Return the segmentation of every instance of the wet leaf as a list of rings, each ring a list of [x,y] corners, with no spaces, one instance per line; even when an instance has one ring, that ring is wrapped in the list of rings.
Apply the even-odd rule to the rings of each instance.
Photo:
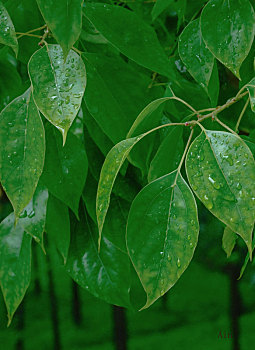
[[[207,46],[214,56],[235,74],[240,79],[239,71],[241,64],[247,56],[252,45],[255,30],[254,11],[252,6],[248,0],[210,0],[204,8],[201,15],[201,29],[203,38]]]
[[[188,24],[183,31],[179,38],[179,53],[182,60],[186,67],[190,73],[199,84],[208,92],[208,87],[209,83],[212,73],[215,59],[213,55],[206,46],[202,38],[200,27],[200,20],[196,19]]]
[[[71,133],[68,136],[67,141],[64,147],[62,147],[60,134],[56,131],[57,130],[48,123],[46,130],[46,152],[45,165],[42,177],[42,181],[49,191],[51,193],[60,200],[72,209],[75,214],[78,215],[79,202],[86,179],[88,164],[87,158],[84,146],[78,138]]]
[[[255,112],[255,78],[253,78],[246,86],[247,89],[249,93],[249,95],[251,106],[252,111]]]
[[[0,264],[0,281],[1,287],[8,313],[8,325],[9,325],[16,310],[21,302],[30,283],[31,273],[31,236],[25,233],[19,221],[15,227],[15,218],[14,213],[12,213],[0,223],[0,257],[1,255]]]
[[[44,252],[43,236],[45,228],[46,214],[48,195],[48,191],[46,187],[39,181],[38,185],[32,198],[29,204],[28,204],[20,215],[20,223],[23,228],[28,233],[34,238],[37,243],[38,241]]]
[[[80,35],[82,27],[82,8],[83,0],[60,0],[54,1],[36,0],[40,10],[44,18],[47,25],[53,34],[56,40],[61,46],[63,50],[64,56],[66,58],[69,51],[78,39]]]
[[[60,46],[51,44],[45,46],[34,53],[30,59],[28,66],[29,73],[33,89],[33,95],[38,108],[45,117],[55,126],[59,129],[63,136],[63,143],[65,143],[67,133],[80,108],[83,95],[85,90],[86,82],[86,76],[85,67],[83,62],[79,55],[72,50],[69,53],[65,62],[62,50]]]
[[[38,111],[32,97],[30,88],[25,93],[14,100],[0,113],[0,142],[1,146],[0,159],[0,180],[5,191],[13,206],[16,216],[18,216],[29,202],[32,197],[43,169],[44,161],[45,145],[44,128]]]
[[[55,197],[51,195],[49,197],[47,208],[46,231],[49,236],[52,237],[59,252],[64,260],[64,264],[66,263],[68,252],[70,241],[70,224],[68,207],[62,202]]]
[[[115,180],[119,171],[121,167],[128,155],[131,150],[134,146],[144,135],[141,135],[136,137],[124,140],[115,145],[108,154],[104,162],[101,172],[98,187],[96,203],[96,210],[99,232],[99,248],[100,246],[101,236],[104,223],[105,219],[108,209],[110,201],[110,197]]]
[[[130,280],[129,273],[129,267],[130,263],[127,253],[117,246],[111,235],[122,236],[123,240],[125,236],[125,226],[122,226],[122,232],[105,232],[102,242],[100,254],[98,252],[97,240],[98,234],[96,227],[83,208],[80,214],[80,222],[76,221],[74,225],[72,225],[73,229],[71,239],[70,249],[66,266],[68,272],[77,283],[94,295],[110,303],[117,305],[126,307],[130,306],[129,297]]]
[[[177,167],[182,155],[184,148],[182,135],[183,133],[183,127],[177,126],[172,129],[160,145],[157,152],[154,157],[150,165],[148,177],[148,181],[150,182],[154,180],[175,170]]]
[[[236,233],[232,231],[229,227],[226,226],[224,230],[224,231],[222,239],[222,247],[223,249],[226,253],[228,258],[230,257],[233,250],[235,246],[237,237]]]
[[[190,147],[186,159],[186,170],[190,185],[197,196],[213,214],[233,231],[239,234],[244,240],[251,256],[252,231],[255,219],[255,190],[254,186],[255,176],[255,163],[250,150],[242,139],[232,134],[226,132],[205,130],[196,138]]]
[[[0,2],[0,44],[3,44],[11,47],[17,56],[18,52],[18,42],[16,36],[15,29],[12,21],[6,9],[1,1]]]
[[[175,171],[152,182],[142,189],[133,202],[129,214],[127,228],[127,245],[130,257],[143,286],[147,294],[147,302],[143,308],[147,308],[170,289],[177,281],[190,263],[197,243],[199,228],[196,204],[193,194],[181,175]],[[176,175],[177,180],[175,185]]]
[[[166,76],[173,76],[173,70],[169,61],[165,53],[158,40],[153,28],[145,23],[133,12],[122,7],[99,3],[86,3],[83,13],[95,27],[108,41],[125,55],[139,64],[151,70]]]

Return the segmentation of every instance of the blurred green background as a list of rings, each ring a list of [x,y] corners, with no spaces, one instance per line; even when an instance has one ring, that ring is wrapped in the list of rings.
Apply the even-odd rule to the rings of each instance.
[[[63,263],[52,242],[48,241],[46,257],[35,241],[33,247],[32,282],[23,302],[19,308],[10,327],[6,328],[7,321],[5,305],[2,296],[0,300],[0,349],[15,349],[35,350],[48,349],[81,350],[85,349],[98,350],[116,350],[193,349],[232,349],[237,350],[250,348],[255,341],[255,272],[252,264],[249,265],[242,280],[236,281],[246,253],[247,252],[240,239],[230,259],[227,259],[221,245],[223,226],[200,205],[200,239],[193,261],[175,286],[149,309],[140,312],[114,307],[94,297],[71,280],[64,269]],[[134,303],[142,301],[144,296],[142,290],[134,284],[131,294]],[[0,206],[1,221],[11,209],[7,201],[2,198]]]

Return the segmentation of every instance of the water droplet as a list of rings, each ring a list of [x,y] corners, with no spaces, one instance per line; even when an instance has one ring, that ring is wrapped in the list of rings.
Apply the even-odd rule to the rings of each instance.
[[[28,215],[29,218],[31,218],[35,216],[35,213],[33,209]]]
[[[242,189],[242,185],[239,183],[237,183],[236,187],[239,191],[240,190]]]
[[[179,258],[177,260],[177,267],[181,268],[180,267],[181,265],[181,262]]]
[[[208,179],[215,189],[220,189],[220,184],[209,175]]]
[[[25,209],[19,216],[19,218],[23,218],[27,217],[27,212]]]

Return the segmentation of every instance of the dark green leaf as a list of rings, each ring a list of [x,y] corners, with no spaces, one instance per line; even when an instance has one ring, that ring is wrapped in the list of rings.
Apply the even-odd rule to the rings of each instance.
[[[153,22],[165,9],[167,9],[173,2],[173,0],[157,0],[155,3],[151,13]]]
[[[124,240],[125,232],[124,225],[121,232],[113,232],[105,233],[102,239],[102,244],[100,254],[98,251],[97,241],[98,233],[95,225],[83,209],[80,215],[80,221],[74,224],[71,239],[71,243],[66,266],[68,272],[75,281],[94,295],[110,303],[126,307],[130,305],[129,298],[129,290],[130,286],[129,273],[129,261],[127,253],[120,248],[114,242],[113,235],[121,236]]]
[[[239,70],[242,63],[248,54],[252,45],[255,30],[254,11],[252,6],[248,0],[210,0],[203,10],[201,16],[201,29],[203,37],[207,46],[214,56],[228,68],[240,79]]]
[[[33,95],[38,108],[47,119],[60,130],[63,136],[63,143],[65,143],[67,133],[71,125],[79,110],[86,85],[86,76],[85,67],[83,62],[79,55],[72,50],[69,53],[65,62],[62,50],[59,45],[46,45],[34,53],[30,60],[28,65],[29,73],[33,88]]]
[[[246,86],[247,89],[249,93],[249,95],[251,106],[252,111],[255,112],[255,78],[253,78]]]
[[[51,194],[49,197],[47,208],[46,231],[49,236],[53,238],[57,248],[64,260],[64,264],[66,263],[68,252],[70,241],[70,224],[68,207],[62,202],[53,196]]]
[[[51,0],[47,1],[43,0],[36,0],[38,5],[47,25],[53,34],[56,40],[61,46],[63,50],[64,56],[66,58],[69,51],[78,39],[80,35],[82,27],[82,8],[83,0],[59,0],[55,1]]]
[[[40,181],[39,182],[32,199],[21,214],[20,217],[20,223],[24,230],[32,236],[41,246],[44,251],[43,239],[44,229],[45,231],[46,214],[48,195],[48,190],[42,185]]]
[[[175,171],[170,174],[164,176],[148,184],[137,196],[132,204],[128,218],[127,231],[127,245],[129,254],[147,295],[147,302],[143,308],[147,308],[174,285],[190,263],[197,243],[199,228],[196,204],[193,194],[181,175]]]
[[[186,160],[186,169],[189,181],[192,188],[198,197],[213,214],[232,230],[240,235],[244,240],[251,256],[252,232],[255,219],[255,189],[253,185],[255,180],[255,163],[250,150],[242,139],[230,133],[219,131],[204,130],[193,142],[188,152]]]
[[[46,152],[45,165],[42,177],[42,181],[51,193],[71,208],[77,216],[78,213],[79,202],[86,179],[88,165],[87,158],[84,146],[78,138],[70,132],[65,145],[64,148],[61,143],[61,135],[49,124],[46,130]]]
[[[11,47],[14,51],[17,57],[18,51],[18,42],[16,36],[15,29],[12,21],[6,9],[1,1],[0,2],[0,43]]]
[[[223,236],[222,239],[222,247],[223,249],[226,253],[228,258],[230,257],[233,250],[235,246],[237,237],[236,233],[231,230],[227,225],[224,230]]]
[[[10,324],[13,316],[17,308],[21,302],[30,283],[31,271],[31,236],[25,233],[23,227],[18,223],[15,227],[15,217],[12,212],[0,225],[0,257],[1,255],[0,264],[0,283],[8,313],[8,325]]]
[[[86,3],[85,5],[84,14],[92,23],[95,27],[105,38],[125,55],[139,64],[149,69],[164,75],[171,77],[173,73],[172,68],[163,49],[160,45],[154,30],[140,19],[135,13],[122,7],[105,4],[96,3]]]
[[[38,111],[32,97],[30,88],[25,93],[14,100],[0,113],[0,142],[1,146],[0,159],[0,180],[13,206],[16,216],[18,216],[31,199],[36,188],[38,181],[43,169],[45,148],[44,128]]]

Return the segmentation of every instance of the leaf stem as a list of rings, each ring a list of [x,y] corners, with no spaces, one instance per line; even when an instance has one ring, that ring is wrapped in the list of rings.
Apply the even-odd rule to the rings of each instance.
[[[243,108],[236,124],[235,128],[235,132],[238,132],[238,129],[243,116],[246,110],[249,103],[249,98],[247,98],[247,100]]]
[[[237,133],[230,128],[216,117],[215,118],[215,119],[217,122],[231,133],[238,137],[240,137]]]
[[[33,34],[24,33],[16,32],[16,34],[21,34],[16,38],[19,39],[24,36],[33,37],[37,38],[41,38],[41,36]]]
[[[33,35],[28,35],[36,31],[39,31],[45,28],[46,28],[46,24],[38,28],[36,28],[24,33],[16,32],[16,34],[20,34],[18,38],[18,39],[22,37],[23,36],[35,36]]]

